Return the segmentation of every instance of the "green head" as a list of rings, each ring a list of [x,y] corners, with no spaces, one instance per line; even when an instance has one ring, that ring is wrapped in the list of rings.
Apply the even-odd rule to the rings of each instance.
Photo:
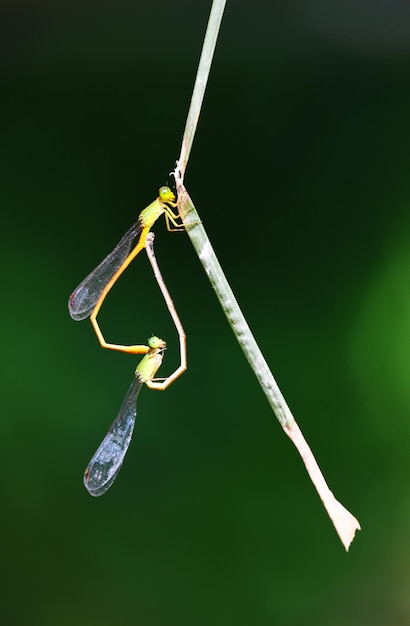
[[[164,186],[159,189],[159,196],[161,201],[165,202],[174,201],[175,199],[175,195],[168,186]]]
[[[166,342],[156,336],[153,336],[148,339],[148,344],[151,349],[165,349],[166,347]]]

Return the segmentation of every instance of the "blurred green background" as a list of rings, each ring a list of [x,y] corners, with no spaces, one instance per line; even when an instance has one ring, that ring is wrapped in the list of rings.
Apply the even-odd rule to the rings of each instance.
[[[291,1],[285,6],[267,1],[228,3],[198,130],[185,181],[251,327],[336,497],[359,518],[362,528],[346,555],[296,452],[275,419],[226,322],[186,235],[168,235],[162,220],[155,226],[157,255],[188,335],[189,371],[164,394],[142,390],[134,440],[117,482],[103,498],[93,500],[82,486],[82,472],[119,409],[138,358],[101,350],[88,322],[74,324],[66,310],[68,294],[111,249],[168,178],[178,152],[211,2],[63,1],[2,2],[0,11],[2,107],[1,155],[2,361],[1,421],[1,623],[52,626],[231,626],[402,626],[410,624],[410,381],[409,208],[410,13],[408,4]],[[145,259],[141,256],[111,293],[100,316],[108,340],[138,344],[154,332],[167,339],[169,348],[161,372],[166,375],[177,364],[177,339]]]

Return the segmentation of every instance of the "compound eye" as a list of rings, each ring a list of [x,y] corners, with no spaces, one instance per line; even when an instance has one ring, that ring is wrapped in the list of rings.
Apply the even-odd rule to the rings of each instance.
[[[167,202],[167,201],[171,201],[175,199],[175,195],[174,194],[168,186],[164,186],[159,189],[159,195],[161,200]]]

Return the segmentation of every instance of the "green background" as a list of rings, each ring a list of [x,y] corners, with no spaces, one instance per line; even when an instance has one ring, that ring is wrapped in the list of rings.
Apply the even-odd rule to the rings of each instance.
[[[289,2],[229,2],[185,182],[250,325],[336,497],[359,518],[362,528],[346,555],[295,450],[276,421],[225,320],[186,235],[168,235],[161,219],[155,226],[157,256],[188,335],[189,371],[164,394],[142,390],[134,439],[117,482],[103,498],[93,500],[82,486],[82,472],[120,407],[138,359],[100,349],[88,322],[74,324],[66,309],[68,294],[116,243],[165,182],[177,159],[210,2],[64,2],[43,2],[1,4],[1,262],[1,340],[0,501],[1,623],[36,626],[228,626],[402,626],[410,624],[410,390],[409,199],[410,22],[407,3]],[[177,363],[177,339],[145,259],[141,256],[111,293],[100,316],[109,341],[141,343],[153,332],[167,339],[169,348],[161,372],[167,375]]]

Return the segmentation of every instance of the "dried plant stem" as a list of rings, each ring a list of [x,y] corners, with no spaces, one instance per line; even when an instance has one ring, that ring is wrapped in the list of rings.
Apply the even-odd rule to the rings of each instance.
[[[190,197],[184,186],[183,179],[198,120],[205,89],[214,52],[220,24],[226,0],[214,0],[206,34],[182,144],[181,153],[175,175],[178,194],[178,207],[189,236],[235,335],[271,406],[284,431],[293,442],[302,458],[308,473],[327,511],[346,550],[348,550],[356,532],[360,527],[358,520],[338,502],[329,488],[314,457],[295,420],[244,317],[216,256],[202,223]]]
[[[205,36],[198,68],[191,101],[184,132],[178,165],[180,174],[184,176],[196,130],[213,57],[215,49],[221,22],[226,3],[226,0],[214,0],[212,5]]]

